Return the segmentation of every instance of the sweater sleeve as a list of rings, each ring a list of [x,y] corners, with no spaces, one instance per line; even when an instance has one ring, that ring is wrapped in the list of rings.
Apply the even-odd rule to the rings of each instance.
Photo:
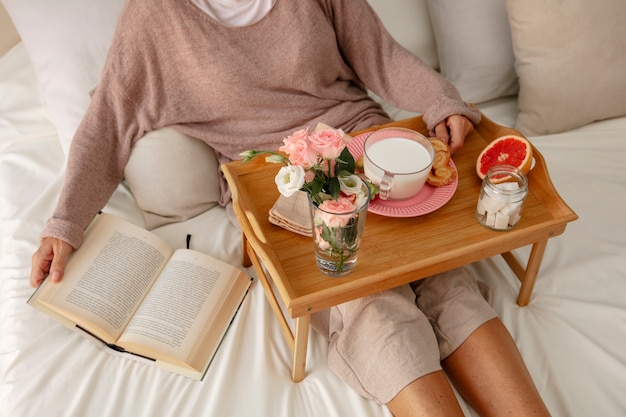
[[[83,232],[94,217],[106,204],[120,182],[130,153],[132,132],[137,130],[133,116],[134,112],[130,103],[124,99],[124,95],[114,82],[106,82],[98,88],[82,121],[73,139],[68,158],[64,184],[55,211],[44,227],[41,237],[53,237],[63,240],[76,249],[82,244]]]
[[[349,1],[331,0],[333,9],[333,18],[340,47],[346,60],[366,87],[396,107],[409,111],[421,113],[429,129],[433,129],[439,123],[449,116],[455,114],[464,115],[475,124],[480,121],[480,112],[463,101],[455,87],[442,76],[409,51],[396,42],[388,32],[375,12],[365,0],[355,0]]]

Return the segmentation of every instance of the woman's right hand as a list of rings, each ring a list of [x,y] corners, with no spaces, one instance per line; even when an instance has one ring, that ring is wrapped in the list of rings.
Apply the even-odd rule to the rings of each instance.
[[[31,267],[30,282],[31,287],[36,288],[40,285],[48,274],[51,281],[56,283],[60,282],[63,276],[67,259],[70,253],[75,249],[65,241],[51,237],[47,237],[43,239],[38,250],[33,254]]]

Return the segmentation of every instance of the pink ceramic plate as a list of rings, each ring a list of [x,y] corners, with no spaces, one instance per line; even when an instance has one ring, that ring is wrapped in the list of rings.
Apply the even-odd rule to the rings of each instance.
[[[368,211],[377,214],[390,217],[416,217],[430,213],[438,209],[447,203],[451,199],[455,192],[458,184],[458,176],[451,184],[441,187],[436,187],[426,184],[419,193],[409,199],[401,200],[382,200],[377,198],[370,202]],[[363,154],[363,145],[369,133],[365,133],[354,137],[348,147],[355,160],[359,159]],[[450,166],[456,170],[454,163],[450,159]]]

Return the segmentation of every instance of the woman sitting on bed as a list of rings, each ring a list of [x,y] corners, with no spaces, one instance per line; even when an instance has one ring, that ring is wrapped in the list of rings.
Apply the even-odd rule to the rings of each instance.
[[[81,245],[83,229],[107,202],[121,180],[133,144],[147,132],[167,126],[203,141],[214,149],[220,162],[235,160],[244,149],[279,148],[282,138],[298,129],[321,122],[350,132],[390,121],[388,115],[367,94],[366,87],[399,108],[421,113],[433,134],[449,142],[452,150],[458,150],[481,114],[464,103],[453,86],[395,42],[365,0],[128,0],[120,18],[98,89],[72,143],[65,182],[56,210],[43,231],[41,247],[33,256],[31,285],[38,286],[48,273],[53,282],[61,281],[67,256]],[[511,337],[481,293],[478,283],[463,268],[331,308],[312,317],[315,329],[330,340],[328,365],[350,386],[364,396],[387,405],[394,415],[459,416],[463,415],[446,375],[474,408],[484,416],[549,415]],[[231,198],[223,179],[221,204],[226,206]]]

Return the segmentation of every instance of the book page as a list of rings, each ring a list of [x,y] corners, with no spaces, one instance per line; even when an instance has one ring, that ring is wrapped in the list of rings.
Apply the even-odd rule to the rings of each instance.
[[[239,270],[201,253],[190,250],[176,251],[128,325],[119,342],[122,347],[134,346],[126,349],[141,353],[137,345],[149,346],[153,358],[157,352],[184,362],[203,330],[218,312],[226,292],[233,282],[230,278]]]
[[[171,250],[158,238],[143,229],[109,215],[101,215],[87,233],[83,246],[73,253],[68,261],[64,278],[59,284],[46,283],[48,292],[40,302],[63,313],[78,325],[109,343],[113,343],[123,329],[152,284],[158,272],[164,265]]]

